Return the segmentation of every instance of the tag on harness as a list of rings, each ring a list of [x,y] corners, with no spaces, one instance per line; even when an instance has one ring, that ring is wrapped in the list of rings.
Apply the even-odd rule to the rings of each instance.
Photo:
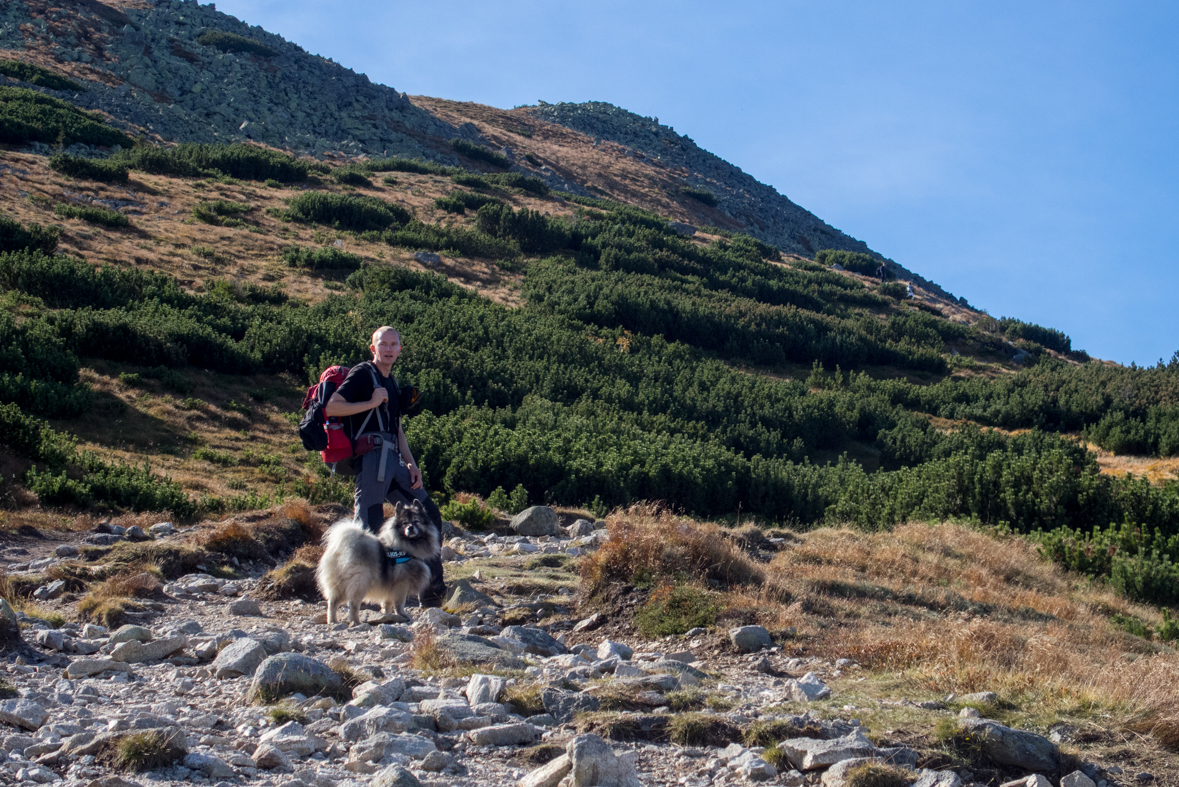
[[[413,557],[404,551],[391,550],[386,552],[387,557],[393,562],[397,564],[406,563],[413,559]]]

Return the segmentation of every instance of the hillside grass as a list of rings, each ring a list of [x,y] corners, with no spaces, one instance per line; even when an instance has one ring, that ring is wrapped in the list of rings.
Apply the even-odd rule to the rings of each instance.
[[[1131,603],[1108,588],[1043,561],[1031,539],[949,523],[910,523],[880,534],[827,526],[804,533],[777,531],[786,541],[763,562],[741,551],[738,532],[709,523],[692,521],[652,506],[637,506],[608,516],[608,542],[580,564],[584,591],[589,598],[614,599],[619,581],[658,589],[663,583],[682,582],[715,590],[719,628],[740,624],[766,625],[790,656],[852,659],[858,665],[831,679],[833,712],[851,703],[870,729],[933,726],[931,714],[899,703],[902,698],[918,702],[984,691],[996,691],[1000,702],[986,714],[1009,725],[1044,732],[1059,722],[1104,733],[1104,740],[1146,734],[1161,748],[1179,747],[1179,653],[1168,643],[1127,634],[1121,621],[1131,617],[1157,629],[1165,622],[1158,608]]]

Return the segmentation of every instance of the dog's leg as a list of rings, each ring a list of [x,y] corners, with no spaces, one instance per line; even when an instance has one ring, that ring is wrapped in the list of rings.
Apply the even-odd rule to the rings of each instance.
[[[328,625],[333,625],[337,622],[338,600],[334,595],[328,595],[327,602],[327,621]]]
[[[408,582],[403,582],[398,585],[393,594],[392,602],[397,614],[407,621],[411,619],[409,614],[406,610],[405,605],[406,600],[409,594],[410,587]]]

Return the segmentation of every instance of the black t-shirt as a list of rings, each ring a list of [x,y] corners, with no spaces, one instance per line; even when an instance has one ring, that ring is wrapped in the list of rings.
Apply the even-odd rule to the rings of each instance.
[[[363,433],[378,432],[382,431],[381,421],[384,421],[384,431],[395,434],[399,400],[399,388],[395,377],[391,374],[387,377],[381,375],[380,370],[371,362],[364,362],[352,368],[337,392],[348,402],[353,403],[370,400],[375,388],[374,377],[384,386],[389,395],[388,400],[375,410],[367,410],[344,418],[349,434],[354,438]],[[359,431],[367,416],[367,422],[364,426],[363,432]]]

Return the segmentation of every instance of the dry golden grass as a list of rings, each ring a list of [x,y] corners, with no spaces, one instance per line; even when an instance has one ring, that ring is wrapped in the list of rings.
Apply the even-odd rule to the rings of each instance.
[[[876,685],[900,696],[940,697],[950,693],[997,691],[1017,719],[1033,727],[1061,718],[1084,719],[1104,713],[1123,729],[1149,733],[1163,745],[1179,747],[1179,655],[1167,645],[1128,635],[1110,620],[1113,615],[1133,616],[1157,627],[1162,619],[1158,610],[1135,604],[1040,560],[1032,544],[1018,537],[998,537],[956,524],[907,524],[891,532],[871,533],[827,527],[795,536],[767,565],[752,565],[713,523],[695,524],[651,509],[635,508],[610,517],[610,541],[582,566],[587,589],[646,575],[664,576],[681,569],[699,577],[729,566],[715,578],[730,577],[731,589],[720,598],[728,616],[743,616],[774,629],[796,628],[787,645],[795,654],[852,659],[878,677]],[[850,693],[858,690],[854,681],[843,688]]]
[[[416,634],[410,648],[411,658],[410,665],[415,669],[428,672],[437,672],[454,668],[457,664],[453,656],[437,642],[431,630],[427,628]]]
[[[616,582],[648,584],[662,578],[690,577],[700,581],[712,580],[728,585],[761,585],[765,578],[762,570],[726,537],[720,526],[710,523],[693,523],[655,505],[643,504],[613,513],[606,519],[609,537],[602,547],[581,563],[581,578],[590,596],[603,592]]]
[[[1086,441],[1085,447],[1096,456],[1101,473],[1109,475],[1130,475],[1146,478],[1151,484],[1160,484],[1179,479],[1179,457],[1169,457],[1165,458],[1124,455],[1116,455]]]

